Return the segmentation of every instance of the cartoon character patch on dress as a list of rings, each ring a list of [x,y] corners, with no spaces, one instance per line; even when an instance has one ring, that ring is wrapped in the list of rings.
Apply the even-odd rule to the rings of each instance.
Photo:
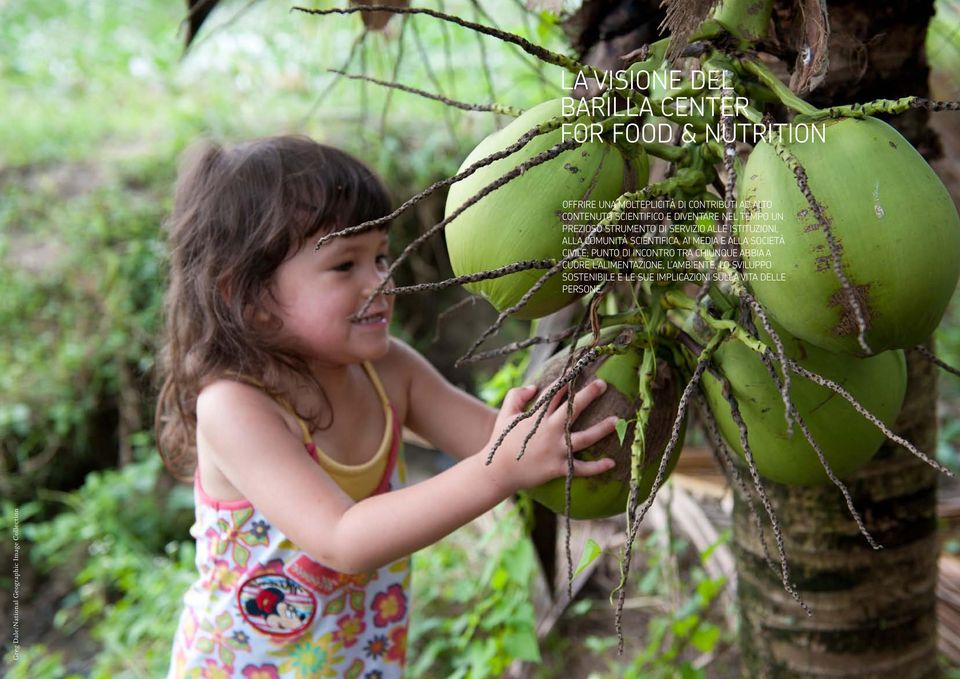
[[[316,614],[317,605],[314,595],[300,584],[282,574],[261,574],[246,581],[238,591],[238,602],[241,614],[246,621],[258,631],[268,635],[283,636],[291,636],[301,633],[310,626]]]

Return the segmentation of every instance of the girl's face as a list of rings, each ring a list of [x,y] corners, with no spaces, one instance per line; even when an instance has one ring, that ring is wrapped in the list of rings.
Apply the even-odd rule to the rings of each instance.
[[[386,233],[375,230],[351,237],[334,239],[315,251],[312,238],[295,254],[282,263],[274,274],[272,290],[278,307],[275,311],[284,323],[282,332],[298,351],[319,364],[342,365],[381,358],[388,350],[388,326],[393,312],[393,297],[381,295],[375,298],[361,320],[350,320],[362,307],[369,295],[383,282],[389,265]]]

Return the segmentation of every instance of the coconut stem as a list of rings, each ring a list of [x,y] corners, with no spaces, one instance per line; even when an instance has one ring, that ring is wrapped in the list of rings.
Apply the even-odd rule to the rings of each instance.
[[[724,0],[714,13],[713,19],[733,35],[741,40],[748,42],[758,42],[767,36],[773,7],[773,0]]]
[[[538,413],[541,409],[545,411],[548,403],[562,388],[575,378],[578,373],[600,356],[600,348],[594,348],[585,353],[573,367],[570,371],[563,375],[545,392],[537,400],[532,407],[515,417],[500,434],[494,444],[488,452],[486,463],[489,465],[506,436],[521,422],[531,417],[534,413]],[[542,419],[539,415],[537,423]]]
[[[523,441],[517,460],[522,458],[530,441],[535,434],[545,416],[548,414],[548,408],[543,408],[539,414],[532,428]],[[626,345],[616,344],[616,342],[602,345],[602,350],[595,360],[599,360],[600,357],[623,353],[626,351]],[[571,363],[573,359],[574,353],[571,353],[567,360],[561,375],[565,375],[567,371],[571,369]],[[573,383],[580,371],[578,371],[571,376],[569,389],[572,395],[573,390]],[[582,323],[578,328],[581,333],[585,324]],[[567,513],[569,516],[569,502],[566,508]],[[589,315],[585,315],[585,320]],[[572,449],[569,454],[572,455]]]
[[[781,338],[773,326],[762,306],[745,289],[741,289],[739,293],[741,298],[760,319],[765,330],[773,342],[777,353],[777,358],[783,368],[783,380],[776,379],[784,405],[787,437],[792,437],[793,433],[791,416],[796,410],[793,405],[790,395],[791,383],[791,371],[786,368],[786,356],[785,347]],[[744,319],[746,323],[752,323],[748,312]],[[755,329],[751,334],[757,336]]]
[[[541,95],[544,91],[542,85],[553,86],[544,73],[543,64],[540,60],[529,61],[523,54],[517,54],[517,59],[531,70],[540,82],[541,86]],[[479,0],[470,0],[470,4],[472,8],[474,19],[479,21],[482,17],[491,24],[493,28],[499,30],[496,21],[481,3]],[[529,35],[534,34],[534,30],[531,30],[527,21],[528,17],[528,12],[526,11],[521,15]],[[474,34],[478,39],[478,44],[482,44],[482,34],[474,32]],[[444,7],[440,7],[440,11],[445,11]]]
[[[511,354],[517,351],[539,344],[561,342],[571,337],[579,335],[577,328],[571,327],[561,332],[547,336],[534,336],[526,339],[511,343],[497,349],[492,350],[475,354],[464,363],[476,362]]]
[[[518,425],[542,409],[546,411],[548,405],[555,395],[573,380],[590,364],[604,355],[616,353],[617,349],[611,346],[616,344],[622,338],[623,332],[609,344],[592,348],[585,352],[570,369],[563,374],[556,382],[537,399],[531,408],[515,417],[504,429],[500,434],[494,444],[488,452],[486,464],[491,464],[494,455],[507,435]],[[522,448],[517,457],[518,460],[523,456]],[[543,418],[539,417],[538,422]]]
[[[733,140],[732,132],[734,120],[733,115],[721,115],[721,124],[724,140],[732,140],[724,142],[722,150],[722,160],[725,171],[723,185],[724,211],[723,218],[720,224],[720,233],[732,246],[733,251],[731,260],[740,265],[741,259],[739,242],[733,233],[733,225],[736,202],[736,181],[737,177],[735,161],[736,157],[736,144]],[[701,303],[711,286],[720,262],[720,251],[714,249],[711,265],[706,277],[697,294],[696,298],[697,304]],[[726,84],[722,90],[722,97],[728,98],[733,96],[733,90]],[[730,72],[724,71],[724,83],[729,82]]]
[[[564,426],[564,437],[567,459],[567,472],[564,482],[565,530],[565,553],[567,568],[567,594],[568,600],[572,600],[574,591],[572,587],[574,572],[571,544],[571,524],[572,484],[574,472],[574,461],[571,430],[573,421],[573,397],[566,399]],[[570,383],[570,394],[574,393],[576,377]],[[588,318],[589,314],[585,314],[584,319]]]
[[[649,494],[637,513],[628,508],[628,514],[635,517],[632,521],[624,549],[624,556],[621,568],[621,580],[611,594],[618,594],[616,609],[615,624],[618,641],[618,654],[623,653],[622,612],[626,594],[626,580],[629,573],[633,550],[633,545],[643,519],[654,501],[656,494],[662,485],[679,439],[680,431],[682,427],[690,399],[695,392],[712,355],[726,336],[727,331],[719,331],[711,339],[698,357],[696,365],[690,379],[685,387],[679,400],[677,414],[672,425],[670,438],[667,443]]]
[[[639,369],[638,380],[638,396],[640,400],[640,406],[636,414],[636,421],[634,425],[634,435],[631,447],[631,470],[629,491],[627,505],[627,534],[633,534],[633,514],[638,504],[639,483],[646,454],[646,432],[654,401],[652,386],[657,370],[656,353],[651,345],[644,349],[643,359]]]
[[[733,478],[741,497],[746,502],[753,522],[757,530],[757,534],[764,557],[766,563],[773,573],[780,573],[770,553],[766,538],[766,533],[762,520],[753,500],[753,496],[747,483],[734,461],[734,455],[720,433],[719,426],[701,392],[697,394],[697,399],[698,408],[708,437],[712,442],[715,455],[720,461],[728,476]]]
[[[960,101],[945,101],[931,100],[921,97],[909,96],[894,100],[884,99],[875,100],[870,102],[832,107],[818,111],[813,114],[797,117],[796,122],[814,122],[819,120],[854,117],[859,118],[879,114],[900,114],[912,109],[920,109],[935,112],[960,110]]]
[[[571,545],[571,524],[572,482],[574,474],[574,463],[571,432],[573,422],[572,399],[567,398],[564,423],[564,434],[567,459],[567,471],[564,484],[564,500],[565,514],[564,521],[565,535],[564,544],[568,578],[567,585],[568,599],[573,600],[573,561]],[[573,336],[580,337],[590,321],[595,302],[603,295],[602,291],[590,302],[573,330]],[[571,350],[565,362],[561,375],[570,369],[576,351]],[[574,387],[575,378],[571,382],[570,389],[572,393]]]
[[[650,155],[674,163],[679,163],[685,160],[688,155],[688,149],[684,147],[654,142],[642,144],[643,149]]]
[[[476,302],[478,297],[474,295],[468,295],[447,307],[438,314],[436,322],[434,335],[431,341],[434,344],[439,341],[441,327],[447,318],[462,308],[468,306],[473,306]]]
[[[746,71],[759,79],[780,101],[785,106],[801,114],[809,116],[814,116],[820,113],[819,109],[808,103],[796,95],[771,71],[763,64],[756,59],[743,59],[740,63]]]

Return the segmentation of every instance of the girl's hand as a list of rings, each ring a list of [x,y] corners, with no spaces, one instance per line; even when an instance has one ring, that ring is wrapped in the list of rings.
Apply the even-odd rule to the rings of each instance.
[[[539,414],[535,413],[521,422],[508,433],[495,453],[491,466],[501,483],[511,494],[517,490],[536,486],[558,477],[565,476],[568,468],[564,426],[567,415],[567,408],[564,398],[568,390],[564,386],[548,405],[547,414],[528,443],[522,459],[516,459]],[[485,449],[489,451],[506,428],[522,411],[537,392],[535,384],[509,390],[497,416],[492,436]],[[614,415],[581,431],[571,431],[572,450],[576,452],[590,446],[614,432],[617,419]],[[572,415],[574,422],[588,405],[605,391],[607,383],[596,379],[573,395]],[[610,457],[592,461],[578,460],[574,458],[574,476],[592,476],[611,469],[615,463]]]

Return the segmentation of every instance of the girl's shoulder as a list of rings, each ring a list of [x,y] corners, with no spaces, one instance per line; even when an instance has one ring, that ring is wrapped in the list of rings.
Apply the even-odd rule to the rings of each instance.
[[[222,376],[210,380],[202,386],[197,398],[197,419],[200,426],[218,426],[221,422],[228,425],[236,422],[238,413],[254,410],[282,418],[293,435],[299,435],[299,426],[291,413],[275,398],[269,395],[265,389],[252,382],[233,376]]]

